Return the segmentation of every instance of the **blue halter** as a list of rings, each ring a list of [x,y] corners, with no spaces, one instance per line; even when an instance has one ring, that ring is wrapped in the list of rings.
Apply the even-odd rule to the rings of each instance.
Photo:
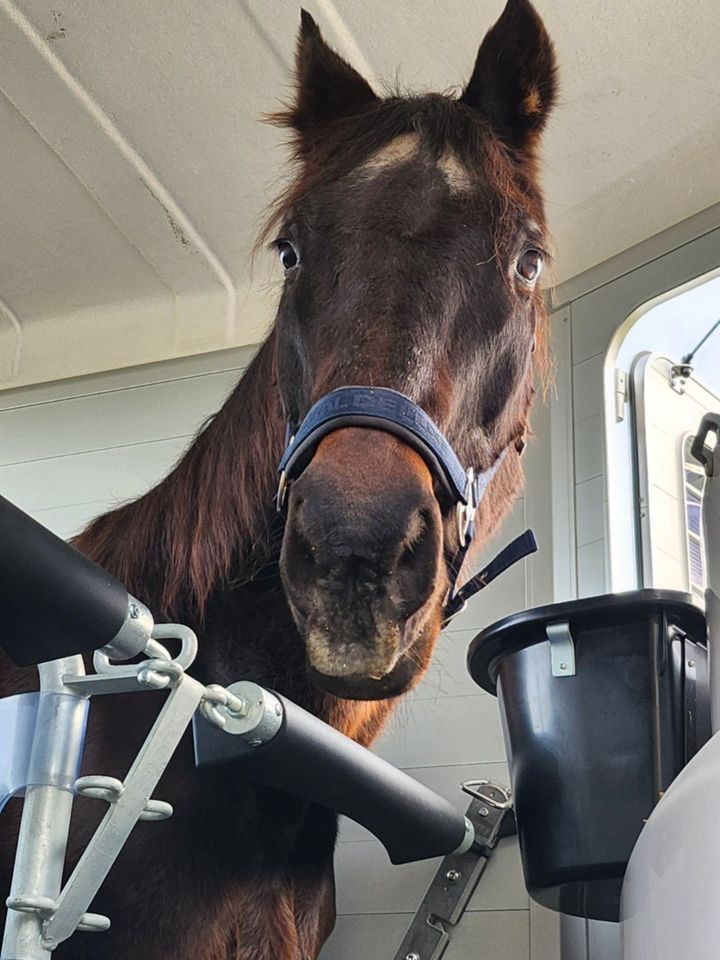
[[[288,430],[288,441],[278,468],[279,480],[277,495],[278,511],[283,509],[290,483],[298,478],[311,461],[322,439],[330,433],[345,427],[364,427],[383,430],[397,436],[421,456],[449,502],[456,507],[460,548],[451,565],[452,582],[445,608],[445,623],[464,609],[468,598],[476,593],[509,566],[537,548],[532,532],[528,531],[503,550],[484,571],[474,577],[458,591],[457,582],[463,562],[473,538],[475,514],[488,486],[508,452],[504,449],[488,469],[476,475],[473,468],[465,469],[448,441],[425,411],[403,394],[389,388],[360,386],[348,386],[339,388],[325,395],[313,405],[295,432]]]

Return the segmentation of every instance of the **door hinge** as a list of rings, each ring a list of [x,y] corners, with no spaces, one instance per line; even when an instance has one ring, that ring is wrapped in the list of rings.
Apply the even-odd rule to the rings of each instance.
[[[614,372],[614,399],[615,419],[616,423],[622,422],[625,417],[625,405],[628,400],[627,377],[626,372],[616,368]]]

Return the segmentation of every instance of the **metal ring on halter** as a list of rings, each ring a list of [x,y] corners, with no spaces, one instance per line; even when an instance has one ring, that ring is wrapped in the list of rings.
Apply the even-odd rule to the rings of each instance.
[[[284,505],[287,492],[288,483],[286,471],[282,470],[279,475],[278,487],[276,494],[276,505],[278,512],[282,511]]]
[[[472,538],[472,527],[477,510],[477,506],[475,492],[475,475],[474,470],[471,466],[467,472],[466,503],[458,502],[457,507],[457,515],[459,542],[461,546],[466,546]]]
[[[462,790],[466,793],[485,803],[494,808],[503,810],[513,808],[511,790],[491,780],[473,780],[463,782],[462,786]],[[483,786],[490,787],[499,793],[504,799],[499,801],[489,794],[481,789]]]

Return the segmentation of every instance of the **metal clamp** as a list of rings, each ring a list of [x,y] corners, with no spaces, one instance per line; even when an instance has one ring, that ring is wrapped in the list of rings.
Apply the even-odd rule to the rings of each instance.
[[[462,782],[461,788],[464,792],[494,808],[500,810],[509,810],[513,807],[512,797],[510,789],[490,780],[474,780]],[[497,792],[501,798],[500,800],[496,799],[491,791]]]
[[[490,781],[470,781],[462,787],[473,796],[466,815],[474,825],[476,840],[471,849],[462,854],[450,854],[443,859],[395,956],[395,960],[441,960],[450,944],[454,929],[468,907],[472,896],[503,833],[503,826],[511,817],[508,790]],[[503,799],[498,800],[494,791]]]
[[[567,620],[553,624],[547,624],[546,633],[550,645],[551,661],[552,677],[563,677],[574,676],[576,671],[574,641]]]

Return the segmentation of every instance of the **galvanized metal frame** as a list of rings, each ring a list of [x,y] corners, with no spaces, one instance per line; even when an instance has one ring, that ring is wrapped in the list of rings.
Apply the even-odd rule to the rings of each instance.
[[[136,823],[141,819],[158,820],[173,814],[171,805],[149,799],[198,707],[210,721],[222,726],[230,719],[242,715],[247,705],[239,698],[217,686],[206,687],[185,673],[193,661],[198,647],[194,633],[185,626],[164,624],[152,627],[152,638],[145,643],[146,660],[131,666],[114,665],[109,658],[113,651],[106,649],[95,652],[96,673],[87,675],[80,655],[39,665],[41,693],[63,694],[63,698],[41,698],[31,756],[31,765],[40,776],[26,788],[1,955],[2,960],[49,960],[54,949],[77,931],[105,931],[110,925],[109,918],[86,912]],[[53,779],[53,767],[79,765],[84,745],[84,713],[71,708],[73,697],[80,705],[94,694],[166,690],[170,693],[124,782],[106,777],[84,777],[74,782],[74,789]],[[67,882],[62,885],[69,828],[75,791],[108,802],[108,810]],[[174,659],[159,640],[180,640],[182,649]]]

